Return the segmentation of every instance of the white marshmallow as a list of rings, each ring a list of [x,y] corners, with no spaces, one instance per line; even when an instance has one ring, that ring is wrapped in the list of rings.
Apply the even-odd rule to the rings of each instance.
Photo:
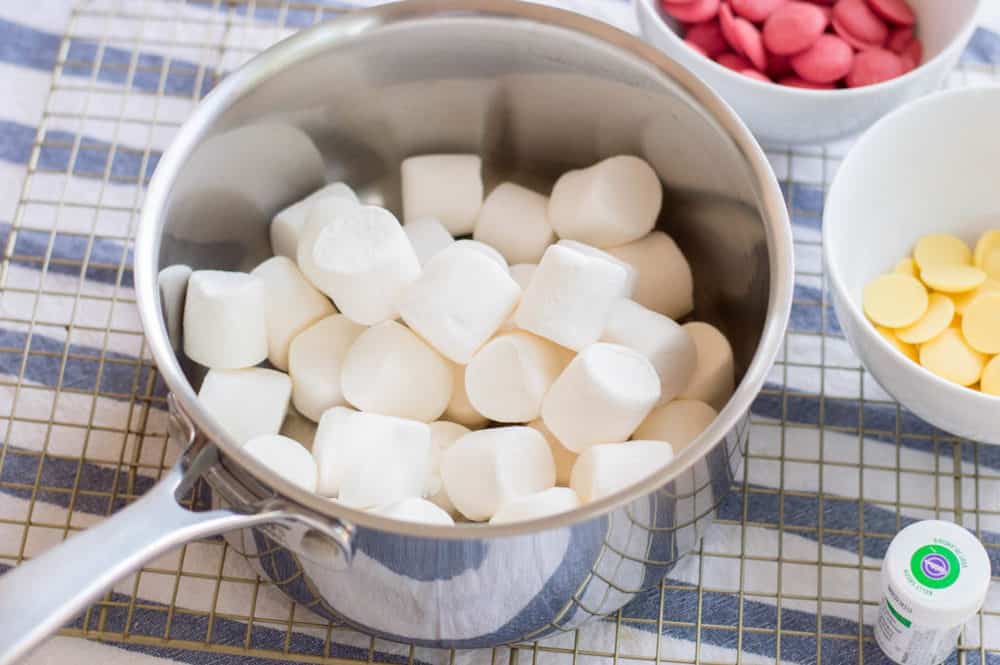
[[[655,408],[637,429],[633,436],[638,439],[648,439],[666,441],[672,445],[674,452],[678,453],[686,447],[706,429],[717,416],[717,411],[706,403],[693,400],[677,400]]]
[[[289,372],[293,384],[292,401],[298,411],[311,420],[318,421],[327,409],[347,403],[342,390],[341,376],[344,360],[350,347],[366,328],[339,314],[333,314],[314,323],[298,334],[291,342],[289,353]]]
[[[672,461],[674,454],[670,444],[662,441],[637,440],[623,443],[610,443],[592,446],[580,456],[574,467],[570,485],[584,503],[595,501],[615,493],[654,474]]]
[[[407,236],[392,213],[378,206],[358,205],[341,198],[327,197],[316,202],[310,210],[298,248],[298,263],[306,277],[319,289],[332,298],[340,311],[349,318],[364,325],[372,325],[397,317],[399,302],[405,288],[420,275],[420,264]]]
[[[459,439],[470,431],[468,428],[453,422],[441,420],[429,424],[431,435],[431,470],[425,494],[429,500],[450,514],[455,512],[454,506],[448,497],[441,480],[440,466],[444,452],[449,448]]]
[[[317,492],[323,496],[336,497],[346,505],[363,508],[387,505],[404,499],[421,497],[428,482],[431,460],[430,428],[424,423],[375,414],[359,412],[343,407],[334,407],[323,414],[318,427],[312,451],[318,470]]]
[[[477,411],[492,420],[504,423],[521,423],[536,419],[539,415],[543,400],[550,387],[571,359],[569,352],[547,340],[526,332],[516,331],[497,336],[477,351],[466,367],[465,382],[470,402]]]
[[[438,154],[409,157],[401,163],[401,175],[404,218],[408,221],[426,217],[438,218],[454,236],[469,234],[473,231],[483,200],[483,184],[481,174],[481,158],[475,155]]]
[[[430,501],[418,498],[408,498],[370,511],[373,513],[396,520],[428,524],[454,526],[454,519],[444,510]]]
[[[540,492],[512,499],[501,506],[489,521],[493,524],[499,524],[531,520],[574,510],[581,505],[580,499],[574,490],[564,487],[554,487]]]
[[[400,307],[402,318],[411,328],[442,354],[454,362],[466,365],[477,350],[493,335],[517,304],[521,291],[506,269],[502,268],[482,254],[467,248],[454,247],[438,255],[428,263],[422,275],[407,291]]]
[[[441,476],[445,490],[459,512],[472,521],[486,521],[505,503],[515,498],[553,487],[555,480],[555,467],[549,447],[540,433],[530,427],[517,426],[481,430],[464,435],[444,453],[441,466]]]
[[[633,299],[644,306],[676,320],[688,315],[693,309],[693,278],[690,264],[672,238],[661,231],[655,231],[640,239],[621,246],[608,249],[608,253],[631,265],[638,274]]]
[[[426,485],[429,466],[429,454],[428,450],[410,451],[401,457],[396,449],[385,446],[377,446],[366,451],[350,474],[343,479],[338,499],[344,505],[364,509],[387,505],[408,498],[420,498]]]
[[[453,390],[452,397],[442,417],[445,420],[455,422],[472,429],[479,429],[487,424],[488,419],[477,411],[471,403],[466,388],[465,378],[466,366],[452,362],[453,380]]]
[[[545,424],[564,446],[578,453],[595,444],[627,440],[660,398],[660,383],[655,369],[645,356],[624,346],[604,343],[596,343],[586,348],[572,360],[551,387],[543,402],[541,414]]]
[[[509,270],[512,278],[518,283],[522,290],[526,289],[538,267],[536,263],[518,263],[510,266]]]
[[[276,434],[257,436],[247,442],[243,450],[283,478],[309,492],[315,492],[317,484],[317,468],[314,458],[307,449],[298,442],[288,437]]]
[[[497,249],[509,263],[538,263],[547,247],[555,242],[556,236],[547,218],[548,197],[513,183],[506,182],[499,185],[488,195],[483,203],[473,235],[474,239],[485,243]]]
[[[636,287],[638,278],[638,274],[634,268],[626,262],[614,256],[608,252],[579,241],[563,239],[556,244],[574,250],[591,257],[603,259],[621,267],[625,270],[628,276],[625,288],[623,294],[624,298],[631,297]]]
[[[326,411],[319,420],[311,451],[318,468],[317,493],[327,497],[336,497],[339,493],[343,479],[353,468],[369,446],[379,444],[376,436],[395,425],[398,419],[382,420],[390,418],[373,414],[365,414],[348,407],[336,406]],[[399,435],[410,441],[419,441],[424,434],[418,429],[399,422]],[[426,433],[429,445],[429,429]]]
[[[480,253],[494,261],[498,266],[502,267],[505,271],[509,272],[509,267],[505,258],[496,249],[489,245],[479,241],[468,239],[459,239],[448,249],[451,250],[460,248],[471,249]]]
[[[442,452],[448,449],[460,438],[472,430],[458,423],[442,420],[427,424],[430,429],[432,449]]]
[[[452,245],[455,240],[441,222],[433,218],[420,218],[403,224],[403,229],[410,241],[421,265],[425,265],[433,256]]]
[[[451,400],[453,389],[453,373],[450,364],[408,328],[394,321],[387,321],[363,331],[349,349],[342,363],[341,388],[347,401],[360,410],[426,422],[434,421],[440,417]]]
[[[268,359],[278,369],[287,370],[289,365],[289,347],[293,338],[312,323],[335,312],[332,303],[309,283],[293,261],[285,256],[275,256],[260,264],[251,273],[263,281],[267,298],[267,319],[269,348]]]
[[[291,382],[287,375],[275,370],[260,368],[249,368],[236,370],[211,370],[206,374],[197,397],[203,406],[240,445],[258,436],[278,434],[286,414],[291,392]]]
[[[735,390],[735,379],[734,358],[732,348],[725,336],[716,328],[710,324],[702,322],[691,322],[682,326],[693,340],[697,351],[697,362],[694,373],[686,387],[677,395],[682,399],[696,400],[706,402],[717,410],[722,410]]]
[[[522,290],[522,294],[530,282],[537,268],[537,264],[517,264],[509,267],[511,276],[518,284]],[[518,327],[515,321],[516,307],[514,312],[508,317],[500,327],[498,332],[508,332],[517,330]]]
[[[650,360],[660,379],[661,389],[660,404],[664,404],[674,399],[688,383],[693,375],[697,361],[697,354],[693,340],[684,328],[665,316],[644,307],[634,301],[622,299],[613,306],[601,339],[605,342],[623,345],[636,350]]]
[[[158,285],[161,308],[169,339],[174,352],[181,350],[182,346],[182,331],[184,311],[184,305],[187,286],[192,270],[188,265],[176,264],[162,269],[158,275]]]
[[[572,468],[576,461],[578,455],[561,444],[558,440],[545,425],[541,419],[536,419],[527,425],[541,433],[548,444],[554,460],[556,472],[556,485],[565,487],[569,485]]]
[[[602,161],[588,168],[567,172],[556,182],[550,197],[548,216],[550,223],[560,237],[576,240],[601,248],[618,246],[640,238],[652,230],[660,213],[663,197],[663,190],[656,172],[642,159],[631,156],[616,156]]]
[[[558,245],[548,247],[524,294],[513,318],[517,326],[568,348],[578,351],[599,339],[612,305],[619,299],[627,296],[628,272],[613,263]]]
[[[252,367],[268,357],[268,344],[265,289],[261,278],[244,273],[203,270],[193,272],[188,281],[185,300],[183,345],[185,354],[192,360],[210,368],[231,369]]]
[[[279,431],[280,434],[296,441],[308,450],[311,451],[317,428],[317,423],[303,415],[293,407],[289,407],[284,420]],[[294,394],[294,381],[293,383],[293,396]]]
[[[301,232],[305,224],[309,210],[315,202],[328,196],[339,197],[358,204],[358,198],[352,189],[344,183],[338,182],[327,185],[281,211],[273,218],[270,228],[270,235],[272,250],[275,256],[283,256],[295,260],[297,256],[297,249]]]

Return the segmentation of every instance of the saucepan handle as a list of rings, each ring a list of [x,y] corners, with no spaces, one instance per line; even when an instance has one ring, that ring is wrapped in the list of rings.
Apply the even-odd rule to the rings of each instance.
[[[191,462],[185,457],[142,497],[102,522],[77,534],[42,554],[0,575],[0,665],[15,663],[48,636],[73,619],[115,583],[166,551],[187,542],[229,531],[288,519],[288,513],[281,509],[242,513],[226,509],[196,512],[184,508],[177,501],[194,482],[214,460]]]

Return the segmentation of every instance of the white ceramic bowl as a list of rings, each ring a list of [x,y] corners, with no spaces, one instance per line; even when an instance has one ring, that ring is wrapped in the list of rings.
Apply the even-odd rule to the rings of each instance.
[[[757,81],[726,68],[703,56],[687,46],[677,32],[678,23],[660,12],[657,0],[635,0],[641,34],[649,42],[662,50],[701,77],[732,106],[760,140],[775,143],[804,143],[830,141],[859,132],[901,104],[938,89],[959,58],[974,30],[978,9],[988,0],[909,0],[918,16],[918,36],[923,40],[925,51],[923,64],[902,77],[880,84],[863,88],[823,91],[806,90]]]
[[[862,312],[863,286],[879,275],[890,271],[898,260],[911,254],[916,239],[931,233],[948,232],[974,243],[984,230],[1000,227],[1000,86],[940,92],[902,108],[876,123],[850,151],[832,183],[826,203],[823,225],[824,255],[828,281],[838,319],[852,347],[880,384],[906,407],[931,424],[966,438],[1000,444],[1000,397],[986,395],[945,381],[902,355],[879,334]]]

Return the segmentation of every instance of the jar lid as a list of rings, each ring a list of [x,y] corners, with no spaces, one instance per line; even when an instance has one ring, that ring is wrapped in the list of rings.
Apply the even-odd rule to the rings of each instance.
[[[979,611],[988,592],[991,576],[990,562],[984,546],[970,531],[954,523],[936,520],[926,520],[909,525],[897,534],[890,544],[883,565],[883,577],[912,609],[909,618],[916,623],[934,626],[951,627],[963,624]]]

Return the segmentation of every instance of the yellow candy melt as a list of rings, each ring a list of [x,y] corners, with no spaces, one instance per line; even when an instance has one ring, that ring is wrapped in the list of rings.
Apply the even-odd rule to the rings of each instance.
[[[987,274],[990,279],[1000,280],[1000,248],[996,248],[989,252],[986,256],[981,267]]]
[[[961,294],[955,294],[951,296],[954,302],[957,315],[964,315],[967,308],[973,301],[982,295],[993,293],[1000,293],[1000,281],[988,278],[978,289]]]
[[[1000,294],[994,293],[978,297],[969,305],[963,318],[962,332],[969,345],[978,352],[989,354],[1000,354]]]
[[[952,323],[955,315],[955,304],[948,296],[938,293],[934,293],[929,296],[929,305],[927,311],[915,324],[895,331],[895,336],[902,342],[908,344],[923,344],[938,336]]]
[[[928,309],[929,298],[925,287],[914,277],[895,273],[881,276],[865,286],[863,301],[864,309],[869,318],[876,324],[891,328],[899,328],[912,325],[918,321]]]
[[[914,259],[922,271],[933,265],[968,265],[972,263],[973,253],[965,242],[956,236],[945,234],[935,234],[925,236],[918,241],[914,250]]]
[[[893,330],[882,326],[876,326],[876,330],[888,341],[902,353],[914,362],[919,362],[919,358],[917,348],[910,344],[905,343],[899,340]]]
[[[918,270],[916,264],[913,259],[908,257],[901,260],[896,264],[893,270],[894,273],[908,275],[914,277],[918,277]]]
[[[982,373],[980,389],[983,393],[990,395],[1000,396],[1000,355],[998,355],[987,364]]]
[[[986,262],[987,257],[995,250],[1000,250],[1000,229],[994,229],[986,232],[982,235],[976,245],[973,257],[973,264],[977,267],[983,268]]]
[[[957,384],[988,395],[1000,397],[1000,227],[983,233],[973,250],[959,237],[949,234],[933,234],[920,238],[915,246],[913,256],[898,260],[890,274],[880,276],[865,287],[862,307],[879,334],[901,353],[940,377]]]
[[[919,356],[920,362],[926,369],[947,380],[963,386],[971,386],[980,381],[988,357],[976,351],[966,343],[961,331],[948,327],[941,335],[920,347]]]
[[[962,293],[976,289],[984,283],[987,277],[984,271],[969,265],[943,264],[934,264],[921,269],[921,279],[929,288],[947,293]]]

